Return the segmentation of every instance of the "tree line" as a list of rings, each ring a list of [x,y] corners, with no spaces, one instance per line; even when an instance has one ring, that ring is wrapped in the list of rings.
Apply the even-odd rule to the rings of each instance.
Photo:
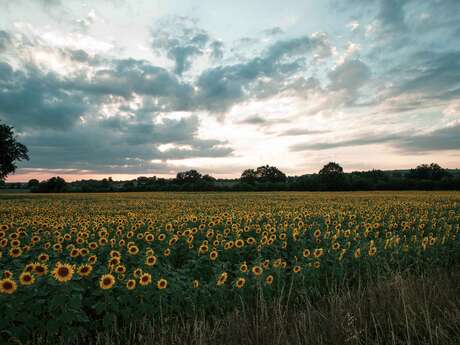
[[[329,162],[318,173],[299,176],[288,176],[276,167],[266,165],[253,169],[244,170],[239,179],[217,179],[207,174],[202,174],[196,170],[190,170],[178,173],[175,178],[143,177],[128,181],[115,181],[110,178],[105,178],[101,180],[84,180],[67,183],[62,177],[54,177],[46,181],[30,180],[27,187],[33,192],[45,193],[50,192],[113,192],[136,191],[274,191],[356,191],[379,190],[460,190],[460,173],[452,173],[435,163],[421,165],[407,171],[384,171],[380,170],[358,171],[347,173],[343,172],[343,168],[337,162]]]
[[[407,171],[384,171],[380,170],[360,171],[345,173],[340,165],[335,162],[329,162],[318,173],[299,176],[288,176],[277,167],[266,165],[251,169],[244,170],[239,179],[217,179],[207,174],[202,174],[194,169],[178,173],[175,178],[140,177],[129,181],[115,181],[110,178],[105,178],[101,180],[84,180],[67,183],[62,177],[57,176],[41,182],[36,179],[31,179],[26,186],[18,184],[19,188],[25,187],[34,192],[46,193],[53,192],[101,192],[124,191],[349,191],[372,190],[456,190],[460,189],[460,174],[458,170],[451,172],[434,163],[421,165]],[[29,159],[27,147],[17,141],[12,127],[0,123],[0,187],[5,187],[5,178],[17,168],[15,162]]]

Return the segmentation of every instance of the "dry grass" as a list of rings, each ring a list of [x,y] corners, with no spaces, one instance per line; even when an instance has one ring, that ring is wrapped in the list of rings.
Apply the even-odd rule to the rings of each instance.
[[[399,274],[388,280],[366,286],[359,286],[352,288],[336,286],[323,296],[314,300],[308,296],[293,296],[287,287],[284,294],[275,304],[267,305],[262,295],[253,306],[243,305],[236,305],[234,311],[224,317],[210,317],[196,314],[193,318],[184,316],[165,320],[160,314],[156,320],[149,320],[129,325],[114,325],[113,330],[99,333],[78,342],[84,344],[110,345],[185,344],[191,345],[224,344],[234,345],[245,344],[252,345],[325,344],[368,344],[455,345],[460,344],[460,274],[457,270],[452,273],[444,271],[422,276],[403,276]]]

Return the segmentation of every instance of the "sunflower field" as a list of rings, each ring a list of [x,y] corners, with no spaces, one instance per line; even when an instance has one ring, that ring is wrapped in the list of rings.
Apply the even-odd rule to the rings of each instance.
[[[369,281],[376,281],[395,272],[418,272],[439,267],[458,267],[460,248],[460,192],[316,193],[282,193],[136,193],[40,195],[0,194],[0,339],[13,339],[25,343],[36,337],[51,341],[89,335],[101,329],[126,325],[133,321],[147,318],[167,320],[173,315],[198,313],[220,315],[262,298],[269,303],[288,290],[293,299],[300,295],[320,296],[326,285],[333,281],[351,285]]]

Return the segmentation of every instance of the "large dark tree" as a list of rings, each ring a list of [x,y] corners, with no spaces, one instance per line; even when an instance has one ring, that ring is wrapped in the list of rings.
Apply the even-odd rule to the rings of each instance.
[[[324,189],[331,190],[341,190],[345,188],[345,179],[343,169],[338,163],[330,162],[324,166],[319,172],[319,177]]]
[[[28,150],[26,146],[18,142],[14,134],[13,127],[4,124],[0,124],[0,181],[3,181],[10,173],[14,173],[17,167],[15,163],[17,161],[28,160]]]
[[[176,181],[180,184],[189,183],[196,183],[201,181],[202,177],[202,175],[197,171],[192,169],[192,170],[187,171],[183,172],[179,172],[176,177]]]
[[[257,170],[251,169],[247,169],[241,174],[240,181],[245,183],[264,182],[285,182],[287,177],[284,173],[277,168],[269,165],[261,166],[256,169]]]
[[[444,169],[436,163],[431,163],[430,165],[426,164],[419,165],[415,169],[411,169],[407,175],[408,178],[416,179],[433,180],[439,180],[445,177],[449,177],[450,174]]]
[[[256,171],[253,169],[247,169],[245,170],[244,170],[240,178],[240,181],[245,183],[249,183],[252,184],[256,182],[257,178]]]
[[[259,181],[262,182],[285,182],[286,178],[286,175],[281,171],[277,168],[273,166],[266,165],[264,166],[258,167],[256,170],[256,175]]]

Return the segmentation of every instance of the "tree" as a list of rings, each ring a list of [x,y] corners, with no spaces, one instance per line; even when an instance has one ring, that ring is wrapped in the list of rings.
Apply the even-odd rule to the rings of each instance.
[[[409,178],[415,179],[434,180],[441,180],[442,178],[450,176],[450,174],[436,163],[431,163],[430,165],[426,164],[419,165],[415,169],[411,169],[406,176]]]
[[[252,184],[256,182],[269,182],[273,183],[280,182],[285,182],[287,178],[285,174],[277,168],[267,165],[263,166],[259,166],[256,170],[252,169],[246,169],[242,174],[240,178],[240,182]]]
[[[258,181],[263,182],[285,182],[286,180],[286,175],[278,169],[278,168],[267,165],[259,167],[256,170],[256,174]]]
[[[191,183],[196,183],[201,181],[202,175],[197,171],[192,169],[192,170],[187,171],[183,172],[179,172],[176,177],[176,181],[180,184]]]
[[[212,176],[208,174],[206,174],[202,176],[202,180],[208,183],[214,183],[216,180],[217,179]]]
[[[254,169],[248,169],[244,170],[240,178],[240,181],[244,183],[247,183],[252,184],[256,182],[257,178],[257,177],[256,173]]]
[[[17,167],[15,161],[29,160],[28,151],[26,146],[16,141],[16,138],[13,131],[13,127],[8,126],[4,124],[0,124],[0,180],[4,180],[10,173],[14,173]]]
[[[343,174],[343,169],[338,163],[332,162],[330,162],[324,166],[323,167],[319,172],[320,175],[323,176],[341,176],[339,175]]]
[[[39,184],[39,181],[36,179],[30,179],[28,182],[28,188],[32,189],[33,188],[37,188]]]
[[[46,181],[41,182],[38,187],[35,191],[45,193],[57,193],[64,192],[66,189],[67,185],[66,181],[62,178],[58,176],[57,177],[53,177]]]
[[[330,162],[324,166],[319,172],[320,180],[326,189],[331,190],[339,190],[344,189],[345,185],[345,177],[343,172],[343,168],[337,163],[334,162]]]

